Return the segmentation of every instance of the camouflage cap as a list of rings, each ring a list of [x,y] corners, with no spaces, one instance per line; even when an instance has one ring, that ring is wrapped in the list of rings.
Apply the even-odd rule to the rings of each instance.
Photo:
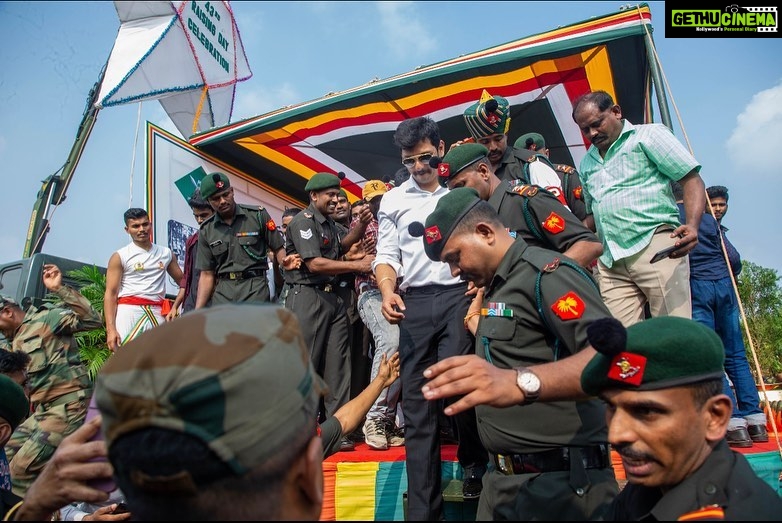
[[[331,173],[321,172],[322,173],[317,173],[310,178],[305,187],[305,191],[318,191],[333,188],[339,188],[341,183],[340,177]]]
[[[611,317],[598,320],[589,325],[587,332],[589,342],[598,352],[589,362],[582,373],[581,386],[586,393],[596,395],[604,389],[657,390],[715,379],[720,379],[724,372],[724,347],[721,340],[714,330],[694,320],[679,317],[663,316],[645,320],[625,329],[619,321]]]
[[[231,187],[230,180],[224,173],[218,172],[214,172],[206,176],[201,180],[200,187],[201,197],[207,200],[218,192],[222,191]]]
[[[437,165],[438,179],[441,185],[445,186],[448,180],[454,177],[460,172],[466,168],[482,159],[487,158],[489,151],[485,146],[477,143],[467,143],[454,147],[453,146]]]
[[[541,134],[534,132],[527,133],[518,138],[514,143],[514,148],[521,149],[532,149],[533,144],[535,146],[534,150],[540,151],[546,148],[545,139]]]
[[[427,255],[432,261],[441,261],[440,256],[445,245],[456,227],[472,208],[482,201],[477,192],[473,188],[461,187],[450,191],[438,201],[435,210],[427,217],[424,227],[423,236],[424,248]]]
[[[319,399],[327,388],[312,366],[296,316],[289,310],[277,305],[227,304],[197,310],[145,332],[130,342],[108,360],[97,377],[95,391],[98,406],[103,417],[103,431],[109,447],[125,434],[153,427],[182,432],[201,440],[238,476],[273,456],[306,427],[312,428],[317,418]]]
[[[21,307],[19,305],[14,299],[9,296],[0,294],[0,308],[2,308],[8,305],[19,307]]]
[[[508,100],[500,96],[492,96],[484,89],[479,101],[465,109],[463,116],[467,127],[474,140],[495,134],[507,134],[510,126],[510,106]]]
[[[0,417],[6,420],[11,427],[12,432],[18,427],[20,423],[26,419],[30,413],[30,404],[23,388],[8,376],[0,374],[0,405]]]

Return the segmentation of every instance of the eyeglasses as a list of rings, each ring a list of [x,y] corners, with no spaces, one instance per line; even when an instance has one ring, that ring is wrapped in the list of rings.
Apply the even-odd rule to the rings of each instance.
[[[408,157],[402,159],[401,163],[406,167],[413,167],[418,160],[422,163],[428,164],[429,160],[434,156],[434,153],[424,153],[417,155]]]

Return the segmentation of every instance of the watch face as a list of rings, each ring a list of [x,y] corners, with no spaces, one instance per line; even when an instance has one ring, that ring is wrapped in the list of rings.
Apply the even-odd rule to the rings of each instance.
[[[530,372],[526,372],[521,374],[519,378],[524,390],[535,391],[540,387],[540,381],[538,377],[534,373]]]

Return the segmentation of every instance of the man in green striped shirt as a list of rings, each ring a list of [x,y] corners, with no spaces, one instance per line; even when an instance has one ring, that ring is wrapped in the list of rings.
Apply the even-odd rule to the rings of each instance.
[[[575,101],[572,116],[584,135],[592,143],[579,166],[587,212],[593,213],[586,223],[596,231],[605,248],[598,261],[598,281],[603,299],[609,309],[626,327],[644,319],[644,308],[648,304],[652,316],[677,316],[691,318],[688,253],[698,244],[698,227],[705,208],[705,186],[699,174],[701,166],[663,124],[634,125],[622,118],[621,107],[604,90],[585,94]],[[686,223],[681,224],[670,186],[672,180],[678,181],[684,189]],[[676,249],[667,257],[653,264],[651,260],[656,252],[672,246]]]

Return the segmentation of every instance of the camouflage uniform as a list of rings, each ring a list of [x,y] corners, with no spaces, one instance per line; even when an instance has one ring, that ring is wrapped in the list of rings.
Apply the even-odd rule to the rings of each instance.
[[[26,352],[32,358],[27,369],[31,393],[30,400],[34,407],[32,415],[17,427],[5,448],[9,458],[14,493],[23,496],[64,437],[77,429],[83,422],[92,392],[92,384],[86,367],[80,357],[74,333],[103,327],[102,317],[80,293],[63,285],[56,293],[64,302],[65,307],[47,304],[28,309],[21,324],[12,338],[12,350]]]

